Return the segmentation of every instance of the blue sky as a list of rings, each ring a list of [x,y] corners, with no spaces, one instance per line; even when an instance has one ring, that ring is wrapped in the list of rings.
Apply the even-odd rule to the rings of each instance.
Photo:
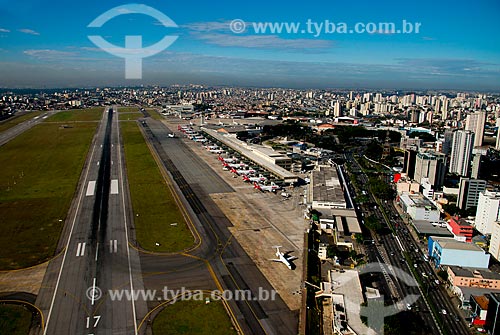
[[[162,26],[155,18],[140,14],[126,14],[113,18],[99,28],[88,28],[89,23],[111,8],[130,3],[121,1],[86,1],[78,5],[60,1],[29,1],[15,2],[0,0],[0,87],[51,87],[193,83],[213,85],[237,85],[270,87],[337,88],[456,89],[500,91],[500,29],[497,22],[500,15],[500,3],[495,0],[463,1],[423,1],[408,3],[404,1],[342,1],[336,0],[309,2],[272,1],[198,1],[145,1],[140,3],[154,8],[165,14],[177,24],[176,28]],[[179,36],[171,46],[155,55],[143,60],[143,76],[141,80],[126,80],[124,74],[124,60],[100,50],[88,39],[87,35],[99,35],[118,47],[124,47],[125,35],[142,35],[144,46],[153,45],[167,35]],[[319,24],[324,22],[345,23],[351,30],[357,22],[393,22],[398,30],[404,21],[421,24],[419,34],[394,34],[382,32],[356,34],[328,33],[315,34],[302,33],[308,20]],[[259,22],[300,22],[299,33],[255,33],[253,25]],[[230,21],[241,18],[246,24],[245,32],[235,33],[230,30]]]

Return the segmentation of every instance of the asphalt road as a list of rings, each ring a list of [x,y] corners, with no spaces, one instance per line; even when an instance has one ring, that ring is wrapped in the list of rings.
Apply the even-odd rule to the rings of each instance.
[[[372,253],[375,248],[382,258],[384,262],[401,269],[415,277],[410,268],[411,266],[423,285],[417,286],[407,285],[400,281],[390,279],[399,293],[391,298],[396,302],[410,294],[414,294],[422,296],[412,306],[412,313],[416,313],[423,321],[422,328],[429,333],[440,334],[444,331],[450,334],[470,334],[468,327],[460,317],[457,308],[452,304],[451,300],[442,284],[436,284],[436,280],[439,280],[430,263],[424,260],[422,251],[426,246],[416,241],[391,201],[381,203],[388,216],[386,219],[378,205],[363,212],[364,217],[374,214],[379,221],[386,222],[387,226],[393,229],[393,233],[376,236],[376,244],[368,248]],[[347,162],[355,172],[356,176],[361,183],[367,185],[368,179],[351,153],[346,153]],[[368,192],[371,204],[376,202],[372,193]],[[434,305],[438,315],[433,314],[430,304]],[[423,299],[424,293],[428,295],[430,302]],[[412,264],[408,264],[405,254]],[[442,310],[446,310],[446,314],[441,314]],[[349,183],[348,188],[354,191]],[[400,309],[406,308],[403,304]]]
[[[46,326],[43,334],[135,334],[139,322],[148,310],[144,301],[112,300],[107,293],[112,289],[124,289],[134,290],[143,289],[138,252],[128,246],[128,226],[131,221],[128,204],[128,189],[123,166],[123,154],[120,150],[118,120],[115,113],[105,112],[93,141],[80,181],[77,195],[74,199],[60,243],[61,254],[49,264],[36,304],[44,313]]]
[[[27,120],[12,127],[0,133],[0,146],[1,146],[7,143],[17,136],[30,129],[37,124],[41,122],[48,117],[58,112],[56,111],[49,111],[31,119]]]
[[[157,289],[158,284],[171,286],[180,285],[179,278],[192,278],[182,284],[194,287],[200,285],[199,280],[207,277],[203,263],[207,262],[214,273],[210,285],[227,290],[251,290],[252,300],[228,301],[234,316],[245,334],[296,334],[298,327],[298,311],[291,311],[277,294],[275,300],[254,300],[260,290],[272,291],[272,287],[228,230],[232,224],[208,195],[213,192],[232,192],[232,189],[178,138],[171,138],[166,135],[170,132],[159,120],[147,119],[142,125],[147,137],[174,181],[193,218],[194,223],[201,236],[201,246],[184,255],[162,256],[163,261],[155,260],[153,255],[141,255],[146,288]],[[203,285],[207,287],[206,280]]]

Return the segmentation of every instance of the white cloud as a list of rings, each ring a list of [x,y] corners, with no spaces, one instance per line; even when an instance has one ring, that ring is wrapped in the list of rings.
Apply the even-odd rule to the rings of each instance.
[[[7,33],[11,32],[10,31],[10,30],[2,28],[0,28],[0,32]]]
[[[195,33],[191,35],[195,38],[217,46],[228,47],[256,48],[267,49],[294,50],[304,50],[308,51],[312,49],[325,49],[333,47],[333,42],[328,40],[310,39],[285,39],[275,35],[235,35],[214,33],[208,34]]]
[[[18,31],[26,34],[35,35],[40,35],[40,33],[31,29],[28,29],[24,28],[22,29],[18,29]]]
[[[29,49],[22,52],[27,55],[38,59],[49,60],[54,60],[64,58],[68,58],[77,55],[77,53],[73,52],[56,50],[50,49]]]

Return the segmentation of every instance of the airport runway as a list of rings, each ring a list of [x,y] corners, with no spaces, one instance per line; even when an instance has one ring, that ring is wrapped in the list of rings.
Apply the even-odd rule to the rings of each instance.
[[[216,275],[216,283],[226,290],[250,290],[254,298],[259,290],[271,291],[272,287],[228,230],[232,225],[222,212],[209,196],[210,193],[227,192],[234,191],[226,183],[183,143],[181,139],[168,137],[169,130],[159,121],[148,118],[142,126],[147,137],[182,194],[184,200],[192,211],[197,228],[201,235],[203,243],[200,247],[190,252],[191,255],[207,260]],[[297,334],[298,311],[290,311],[278,294],[275,300],[228,301],[245,334]],[[202,263],[171,255],[170,261],[157,263],[148,255],[141,255],[141,261],[144,273],[163,270],[164,274],[152,275],[148,279],[145,275],[145,287],[152,289],[158,283],[165,285],[179,285],[178,278],[182,265],[189,269],[184,274],[188,279],[190,271],[194,274],[203,273]],[[183,283],[192,284],[188,281]]]
[[[50,111],[41,115],[25,121],[10,128],[0,133],[0,146],[4,145],[10,141],[14,138],[23,133],[47,118],[48,117],[58,112],[59,111]]]
[[[70,214],[60,241],[61,254],[50,263],[41,289],[35,304],[43,311],[46,327],[40,334],[136,334],[138,323],[147,312],[147,307],[144,301],[130,301],[126,299],[111,301],[108,290],[115,289],[139,290],[143,288],[138,252],[127,244],[129,231],[128,225],[131,220],[129,209],[128,188],[124,171],[123,154],[120,149],[118,118],[114,111],[104,113],[91,147],[80,181],[77,195],[72,204]]]

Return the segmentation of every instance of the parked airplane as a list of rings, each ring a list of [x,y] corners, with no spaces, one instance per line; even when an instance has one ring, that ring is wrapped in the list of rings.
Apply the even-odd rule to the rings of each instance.
[[[274,183],[272,181],[270,185],[263,185],[259,184],[256,182],[254,182],[254,188],[259,190],[263,192],[265,191],[272,192],[276,192],[276,190],[280,189],[280,187]]]
[[[248,167],[248,165],[244,163],[230,163],[232,164],[227,164],[228,166],[232,168],[239,169]]]
[[[286,253],[281,252],[279,248],[282,246],[273,246],[273,248],[276,248],[276,253],[275,255],[279,258],[277,259],[269,259],[276,262],[280,262],[284,264],[291,270],[295,267],[291,261],[297,259],[298,257],[288,255],[288,252]]]
[[[260,175],[257,177],[249,177],[245,175],[243,175],[243,180],[246,182],[255,182],[259,183],[264,182],[268,179],[262,175]]]
[[[242,169],[238,170],[234,170],[236,171],[235,173],[239,175],[244,175],[246,176],[255,174],[256,171],[251,169],[247,170],[243,170]]]
[[[223,162],[223,165],[231,163],[234,163],[238,161],[238,159],[234,158],[224,158],[219,156],[219,160]]]

